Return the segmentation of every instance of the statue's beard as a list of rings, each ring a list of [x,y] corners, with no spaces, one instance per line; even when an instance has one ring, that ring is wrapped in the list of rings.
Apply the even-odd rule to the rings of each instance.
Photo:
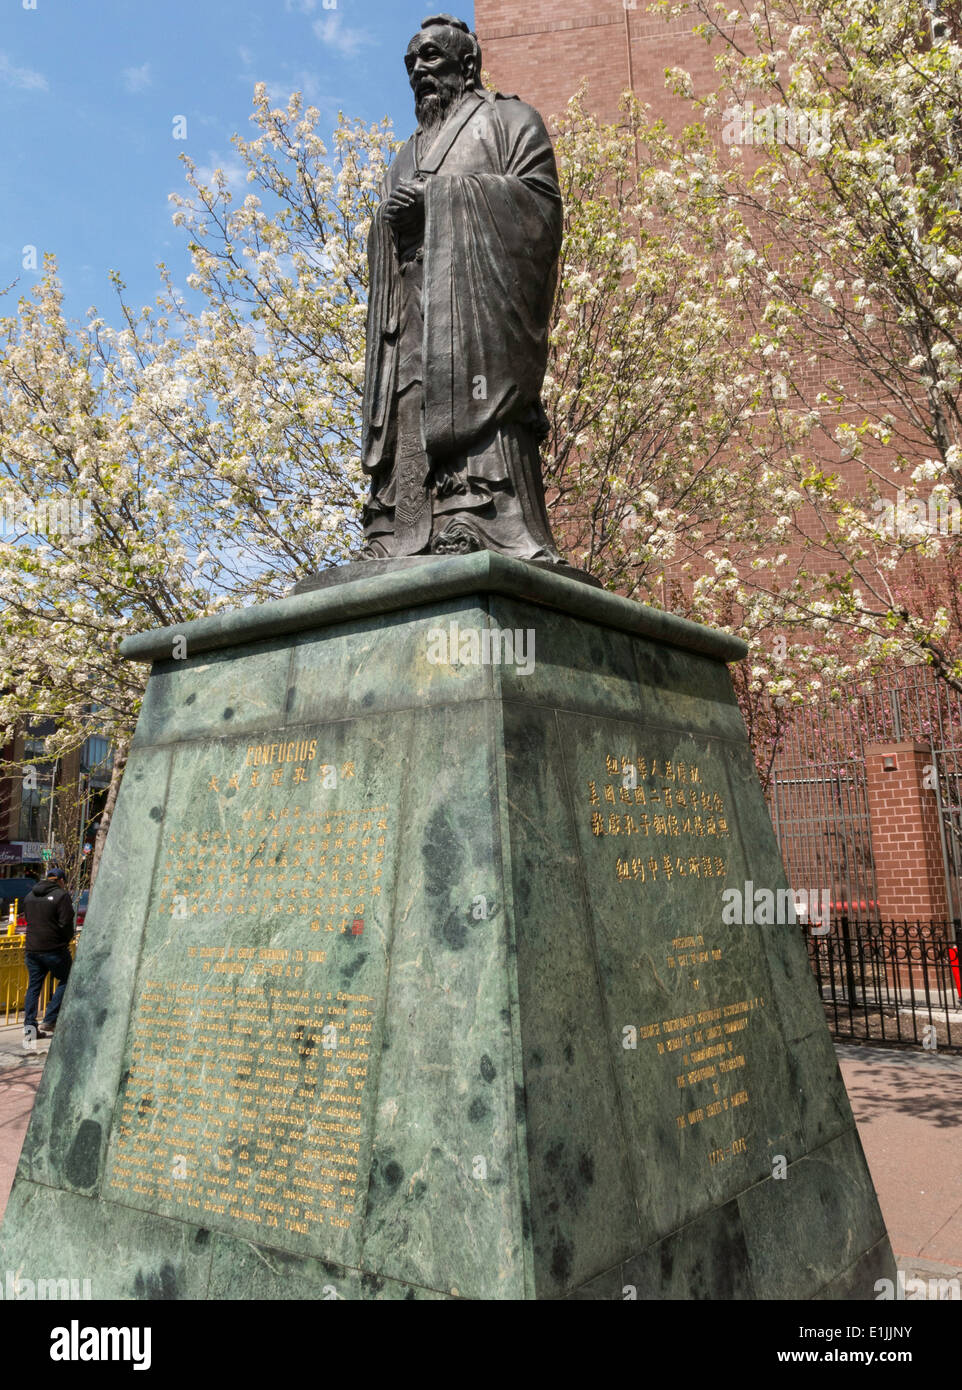
[[[443,122],[451,108],[459,101],[465,90],[463,78],[455,83],[440,83],[436,89],[427,91],[415,99],[415,108],[419,126],[425,132],[436,130]]]

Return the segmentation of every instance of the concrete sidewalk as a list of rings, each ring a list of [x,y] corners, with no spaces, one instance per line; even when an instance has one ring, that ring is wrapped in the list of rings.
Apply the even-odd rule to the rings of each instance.
[[[885,1049],[872,1046],[837,1045],[836,1051],[898,1265],[908,1278],[962,1277],[962,1057],[927,1053],[920,1049]],[[0,1219],[7,1201],[43,1065],[52,1040],[38,1040],[35,1053],[22,1051],[22,1025],[0,1027]]]
[[[837,1045],[835,1049],[898,1265],[909,1277],[949,1276],[962,1277],[962,1056],[927,1052],[921,1048],[888,1049],[874,1046]]]
[[[37,1039],[34,1052],[23,1052],[23,1024],[0,1027],[0,1220],[7,1203],[27,1126],[45,1061],[52,1039]]]

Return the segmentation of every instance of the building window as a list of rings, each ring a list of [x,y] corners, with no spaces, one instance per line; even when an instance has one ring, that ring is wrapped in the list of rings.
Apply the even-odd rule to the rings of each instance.
[[[17,838],[22,841],[45,841],[47,837],[50,805],[51,775],[49,771],[45,775],[38,768],[37,787],[32,789],[22,788],[21,795],[19,825]]]
[[[104,777],[109,781],[110,769],[112,757],[109,741],[105,738],[100,736],[90,736],[83,745],[81,765],[84,772],[98,777]]]

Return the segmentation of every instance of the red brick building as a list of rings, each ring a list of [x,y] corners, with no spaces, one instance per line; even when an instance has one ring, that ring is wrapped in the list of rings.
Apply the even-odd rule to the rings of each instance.
[[[684,16],[668,19],[648,15],[646,0],[475,0],[475,27],[482,47],[484,68],[499,91],[517,94],[537,108],[550,124],[586,80],[589,105],[603,120],[617,121],[619,98],[629,88],[659,117],[676,130],[694,118],[691,106],[665,89],[665,68],[682,67],[691,73],[695,92],[709,93],[717,86],[712,46],[692,34],[692,21]],[[936,919],[958,914],[962,900],[959,856],[948,853],[949,840],[962,838],[952,818],[951,795],[939,797],[931,775],[936,765],[946,793],[956,779],[956,747],[938,749],[926,735],[932,720],[901,732],[898,695],[894,696],[893,739],[862,748],[857,775],[846,762],[844,776],[858,777],[858,790],[845,789],[848,808],[838,820],[869,853],[841,854],[848,868],[838,870],[839,856],[815,845],[816,833],[801,835],[775,820],[789,873],[808,883],[814,865],[828,877],[833,900],[871,904],[867,914],[884,918]],[[781,803],[801,823],[821,824],[830,812],[825,786],[842,774],[819,777],[820,760],[837,767],[830,752],[813,747],[806,755],[809,767],[792,768],[791,788]],[[805,798],[817,783],[819,800],[806,809]],[[796,860],[795,845],[813,842]],[[857,874],[849,867],[858,859]]]
[[[668,66],[682,66],[692,73],[696,90],[711,91],[715,84],[711,50],[705,42],[692,37],[691,22],[681,18],[667,20],[646,14],[646,1],[622,0],[475,0],[476,31],[482,46],[484,65],[499,90],[517,94],[537,108],[548,120],[559,112],[585,79],[588,83],[591,107],[605,120],[615,120],[621,95],[629,88],[659,116],[672,123],[691,119],[688,107],[665,91],[664,72]]]

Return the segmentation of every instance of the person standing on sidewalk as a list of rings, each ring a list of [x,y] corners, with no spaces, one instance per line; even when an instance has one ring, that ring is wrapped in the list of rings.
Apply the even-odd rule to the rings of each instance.
[[[36,1039],[49,1036],[53,1033],[72,964],[69,945],[74,935],[74,911],[71,899],[64,887],[65,872],[59,867],[50,867],[45,878],[38,882],[24,900],[23,907],[26,918],[25,953],[28,975],[28,986],[25,999],[24,1050],[32,1050]],[[45,979],[49,973],[57,980],[58,986],[48,1003],[42,1028],[37,1026],[37,1008]]]

